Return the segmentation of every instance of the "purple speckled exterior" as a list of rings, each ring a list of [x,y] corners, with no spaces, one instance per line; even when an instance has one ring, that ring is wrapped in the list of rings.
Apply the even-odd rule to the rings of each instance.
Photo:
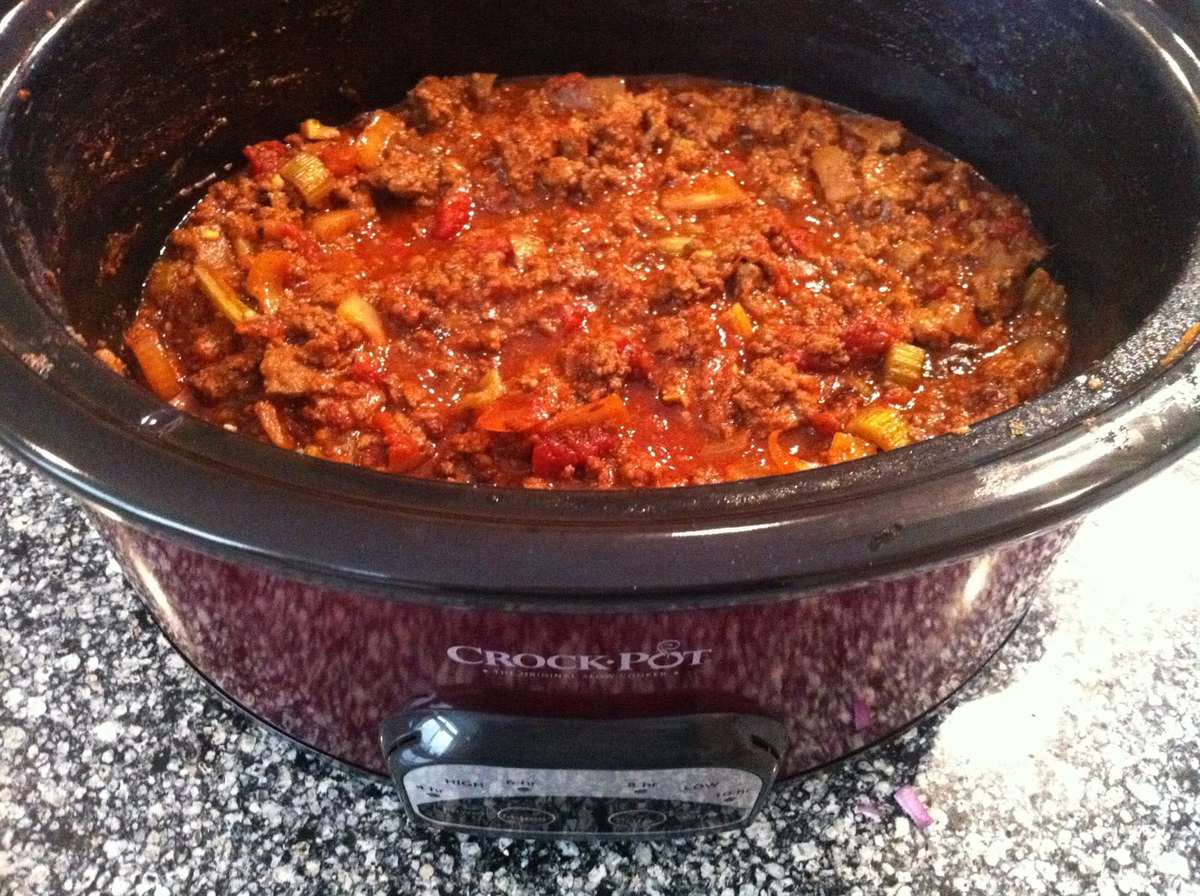
[[[1075,532],[1074,524],[967,559],[857,586],[774,598],[769,602],[685,610],[603,613],[535,612],[453,607],[299,581],[243,562],[232,563],[97,514],[98,523],[160,626],[189,661],[238,705],[313,748],[370,771],[387,771],[377,742],[380,720],[417,702],[432,700],[463,708],[518,714],[595,717],[731,711],[761,713],[785,721],[790,742],[782,773],[791,776],[845,756],[910,724],[955,691],[987,660],[1017,624],[1038,584]],[[869,707],[855,718],[855,699]]]

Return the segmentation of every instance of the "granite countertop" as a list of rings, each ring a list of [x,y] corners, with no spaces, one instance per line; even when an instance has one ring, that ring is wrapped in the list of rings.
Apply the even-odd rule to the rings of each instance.
[[[1200,545],[1192,517],[1200,491],[1200,453],[1090,516],[1012,642],[960,698],[897,741],[874,749],[841,767],[781,786],[748,830],[687,841],[596,845],[474,839],[413,828],[388,785],[360,778],[299,751],[223,706],[168,647],[76,506],[17,464],[0,457],[0,894],[189,894],[261,893],[622,894],[1008,894],[1200,896]],[[936,821],[918,832],[889,799],[902,784],[917,785]],[[878,820],[857,808],[864,796],[881,811]]]

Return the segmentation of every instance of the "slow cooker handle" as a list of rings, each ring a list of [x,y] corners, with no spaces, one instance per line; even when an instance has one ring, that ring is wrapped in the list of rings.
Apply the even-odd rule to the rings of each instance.
[[[381,743],[408,814],[416,821],[456,831],[495,836],[553,839],[632,839],[679,836],[745,826],[760,809],[777,774],[787,744],[783,724],[762,716],[721,713],[605,720],[526,717],[424,707],[390,717],[382,726]]]

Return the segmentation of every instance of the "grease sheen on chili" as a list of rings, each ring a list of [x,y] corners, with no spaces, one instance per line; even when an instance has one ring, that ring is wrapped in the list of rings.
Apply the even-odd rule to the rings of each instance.
[[[794,92],[686,78],[586,78],[579,74],[505,82],[480,75],[422,80],[399,107],[368,114],[341,128],[307,120],[295,135],[246,147],[247,168],[215,184],[174,233],[147,280],[139,312],[126,334],[124,355],[158,396],[217,425],[318,457],[411,475],[506,486],[611,488],[698,484],[791,472],[852,459],[964,428],[1045,390],[1061,372],[1067,348],[1063,290],[1038,266],[1048,252],[1022,205],[960,162],[911,137],[896,123],[838,110]],[[102,349],[103,359],[124,370],[122,357]]]

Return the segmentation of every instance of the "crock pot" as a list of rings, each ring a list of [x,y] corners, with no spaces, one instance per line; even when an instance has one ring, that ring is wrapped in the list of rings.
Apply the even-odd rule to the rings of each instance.
[[[1184,336],[1200,316],[1200,64],[1196,6],[1144,0],[756,0],[630,0],[431,4],[337,0],[304,4],[25,0],[0,22],[0,441],[82,501],[165,634],[195,668],[235,705],[302,744],[368,773],[393,774],[414,817],[455,829],[521,836],[664,836],[746,823],[775,778],[802,774],[902,730],[956,691],[1008,637],[1081,513],[1158,470],[1200,440],[1200,352]],[[121,331],[157,246],[210,179],[237,162],[241,145],[287,132],[309,115],[333,122],[397,100],[420,75],[479,70],[515,75],[553,72],[688,73],[783,85],[903,122],[1026,200],[1054,248],[1055,275],[1069,286],[1075,337],[1070,375],[1050,393],[971,429],[867,460],[791,476],[664,491],[519,492],[392,477],[279,451],[188,418],[95,362],[88,347]]]

